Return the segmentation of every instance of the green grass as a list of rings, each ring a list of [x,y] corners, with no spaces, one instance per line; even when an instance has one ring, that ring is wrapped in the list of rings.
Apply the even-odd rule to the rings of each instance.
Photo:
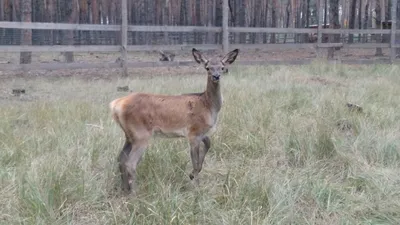
[[[135,91],[172,94],[202,91],[206,82],[205,75],[155,77],[148,79],[137,78],[87,81],[74,77],[55,79],[38,78],[25,80],[21,78],[2,80],[0,90],[0,224],[240,224],[400,224],[400,67],[387,65],[363,66],[326,65],[317,63],[307,66],[238,67],[230,69],[231,73],[222,79],[224,102],[217,131],[212,138],[212,146],[206,157],[204,168],[200,175],[201,185],[196,189],[188,177],[191,167],[187,141],[183,139],[153,139],[138,169],[138,196],[134,198],[121,196],[119,188],[120,182],[116,160],[124,142],[122,130],[111,120],[108,103],[115,98],[127,94],[115,91],[117,86],[127,85]],[[12,87],[25,87],[28,94],[18,97],[8,95]],[[363,113],[349,112],[345,105],[348,101],[363,106]]]

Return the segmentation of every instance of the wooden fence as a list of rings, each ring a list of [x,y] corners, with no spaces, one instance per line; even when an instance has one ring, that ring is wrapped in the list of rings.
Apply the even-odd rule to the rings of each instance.
[[[19,29],[59,30],[98,31],[116,31],[121,33],[121,45],[84,45],[80,46],[68,45],[40,46],[0,46],[0,54],[6,52],[120,52],[121,56],[120,62],[106,63],[50,63],[28,64],[0,64],[0,70],[35,70],[42,69],[46,70],[69,69],[110,68],[123,68],[125,76],[129,67],[147,67],[170,66],[179,66],[194,65],[194,61],[166,62],[127,62],[127,52],[136,51],[170,50],[177,51],[182,50],[189,51],[194,47],[202,50],[221,49],[226,52],[233,48],[248,49],[266,49],[270,50],[277,49],[324,48],[340,47],[343,48],[390,48],[390,59],[386,60],[355,60],[343,62],[345,63],[366,64],[375,63],[394,63],[396,56],[396,48],[400,48],[400,44],[395,44],[396,34],[400,34],[400,31],[396,31],[396,14],[397,0],[392,5],[392,25],[390,29],[322,29],[322,13],[323,5],[321,4],[318,10],[319,18],[318,29],[304,28],[276,28],[254,27],[229,27],[228,24],[229,9],[228,0],[223,0],[223,20],[222,27],[196,26],[150,26],[128,25],[127,0],[122,0],[122,25],[101,25],[79,24],[51,23],[40,23],[10,22],[0,21],[0,28]],[[205,32],[222,33],[222,44],[183,45],[128,45],[128,31],[155,32]],[[229,33],[244,33],[277,33],[292,34],[317,33],[317,43],[264,44],[229,44]],[[322,34],[383,34],[390,35],[390,43],[353,43],[349,44],[341,43],[322,43]],[[298,60],[294,61],[268,61],[269,64],[304,64],[309,63],[313,60]],[[266,60],[249,62],[243,61],[238,64],[251,65],[255,65],[266,64]]]

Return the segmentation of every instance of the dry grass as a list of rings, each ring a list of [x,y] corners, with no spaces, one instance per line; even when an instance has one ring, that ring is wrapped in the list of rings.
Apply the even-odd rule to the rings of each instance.
[[[191,166],[187,142],[183,140],[154,139],[138,168],[139,197],[133,199],[120,196],[116,159],[123,143],[123,134],[111,119],[108,104],[111,100],[126,93],[116,92],[118,86],[128,85],[134,91],[175,94],[200,91],[204,88],[206,75],[153,77],[149,79],[130,78],[126,79],[90,80],[72,77],[54,79],[46,78],[25,79],[21,78],[0,80],[0,223],[5,224],[301,224],[400,224],[400,113],[400,86],[399,67],[383,65],[363,67],[316,64],[309,66],[277,66],[232,68],[230,74],[223,78],[224,105],[217,133],[212,138],[212,147],[206,157],[204,170],[200,174],[201,186],[196,190],[188,177]],[[346,106],[347,101],[363,106],[363,113],[349,112]],[[26,88],[27,93],[18,97],[10,95],[11,88]]]

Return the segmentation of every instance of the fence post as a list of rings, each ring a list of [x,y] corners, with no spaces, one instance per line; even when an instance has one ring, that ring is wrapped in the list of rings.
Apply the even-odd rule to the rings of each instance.
[[[121,65],[123,69],[123,76],[128,76],[127,65],[127,53],[128,33],[128,13],[127,8],[128,10],[127,0],[122,0],[121,9],[122,22],[121,27],[121,56],[122,62],[121,60]]]
[[[324,1],[320,0],[318,2],[318,21],[317,38],[317,55],[320,56],[320,46],[322,42],[322,32],[323,14],[323,2]]]
[[[396,57],[396,47],[395,49],[396,41],[396,17],[397,1],[392,1],[391,14],[391,21],[392,19],[391,28],[391,33],[390,43],[391,58],[390,56],[391,63],[393,63]]]
[[[229,32],[228,27],[229,9],[229,0],[223,0],[223,10],[222,29],[222,45],[224,53],[227,54],[229,51]]]

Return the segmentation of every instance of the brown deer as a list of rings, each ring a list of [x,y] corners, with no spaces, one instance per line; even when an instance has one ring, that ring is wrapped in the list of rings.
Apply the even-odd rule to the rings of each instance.
[[[190,145],[190,153],[193,169],[189,176],[198,186],[199,182],[198,175],[202,169],[205,156],[211,145],[209,136],[214,132],[216,127],[219,113],[222,106],[222,99],[220,83],[220,79],[226,66],[234,62],[239,52],[238,48],[230,52],[220,60],[214,59],[209,60],[201,54],[198,50],[193,48],[192,53],[196,62],[203,65],[207,72],[207,83],[206,90],[201,93],[194,93],[178,95],[166,95],[143,93],[133,93],[127,96],[113,100],[109,105],[112,113],[112,117],[125,133],[126,140],[118,159],[122,182],[122,189],[127,193],[136,192],[136,169],[149,142],[149,140],[153,135],[170,138],[187,138]],[[204,143],[204,149],[199,148],[202,142]]]

